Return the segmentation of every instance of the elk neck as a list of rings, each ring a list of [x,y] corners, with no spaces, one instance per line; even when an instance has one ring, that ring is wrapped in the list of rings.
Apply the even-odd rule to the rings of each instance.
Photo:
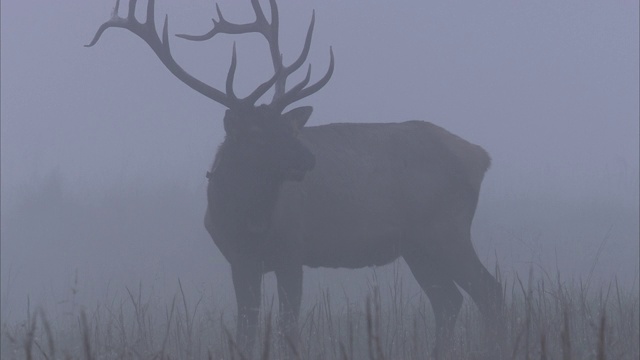
[[[219,148],[209,175],[209,182],[207,192],[209,212],[216,227],[223,232],[230,235],[264,235],[270,228],[271,215],[275,206],[283,180],[274,169],[269,168],[266,164],[262,164],[239,157],[228,143],[227,139]]]

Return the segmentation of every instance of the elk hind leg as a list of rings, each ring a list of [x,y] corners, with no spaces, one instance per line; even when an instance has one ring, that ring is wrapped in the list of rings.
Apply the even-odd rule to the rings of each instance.
[[[483,316],[490,322],[494,322],[499,319],[503,300],[502,297],[502,286],[498,280],[489,272],[479,259],[471,242],[469,233],[461,234],[461,239],[455,242],[461,245],[457,254],[452,254],[450,263],[455,264],[451,270],[455,281],[463,290],[469,294],[478,307]]]
[[[502,290],[502,286],[498,280],[492,275],[480,261],[470,240],[470,232],[465,232],[457,238],[449,239],[459,245],[454,253],[449,254],[447,263],[452,265],[450,272],[454,275],[454,280],[463,290],[469,294],[480,311],[484,319],[484,329],[482,333],[487,343],[497,350],[506,347],[501,342],[505,339],[504,328],[504,316],[502,307],[503,301]]]
[[[435,357],[446,357],[446,354],[451,352],[453,345],[453,338],[455,323],[463,302],[463,297],[454,282],[438,263],[435,259],[429,257],[425,251],[417,247],[409,251],[403,252],[403,257],[407,263],[412,273],[421,287],[428,297],[434,313],[436,325],[436,345],[433,352]]]

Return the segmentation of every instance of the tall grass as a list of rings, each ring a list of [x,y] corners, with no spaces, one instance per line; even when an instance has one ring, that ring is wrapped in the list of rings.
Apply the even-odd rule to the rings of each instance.
[[[264,299],[257,346],[253,351],[236,347],[234,336],[235,321],[230,311],[216,310],[216,305],[200,298],[190,298],[179,282],[179,290],[171,300],[164,304],[157,300],[145,300],[143,287],[134,290],[126,289],[126,298],[108,300],[91,308],[77,307],[70,313],[51,322],[43,309],[33,310],[30,305],[22,323],[2,325],[2,359],[278,359],[287,357],[297,359],[429,359],[436,335],[428,298],[419,293],[409,295],[403,288],[402,279],[398,278],[390,284],[371,285],[367,296],[357,300],[343,299],[339,301],[326,290],[302,311],[299,323],[299,341],[294,343],[280,336],[273,307],[274,299]],[[488,336],[481,317],[472,302],[467,300],[458,319],[452,350],[441,357],[456,359],[640,359],[639,338],[639,295],[633,290],[622,289],[616,280],[597,290],[588,290],[589,284],[578,281],[563,281],[558,274],[554,280],[546,276],[535,280],[531,274],[525,283],[519,277],[503,281],[506,298],[503,327],[499,339]]]

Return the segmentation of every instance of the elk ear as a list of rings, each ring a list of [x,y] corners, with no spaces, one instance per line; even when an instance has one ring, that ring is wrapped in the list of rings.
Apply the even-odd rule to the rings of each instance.
[[[297,133],[302,129],[310,117],[312,113],[313,109],[311,106],[304,106],[293,109],[282,115],[284,121],[291,124],[293,129]]]

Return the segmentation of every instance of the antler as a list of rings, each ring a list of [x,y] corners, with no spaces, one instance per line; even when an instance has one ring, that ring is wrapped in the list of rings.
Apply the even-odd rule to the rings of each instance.
[[[116,0],[116,4],[109,20],[100,26],[91,42],[85,46],[90,47],[96,44],[107,28],[124,28],[135,34],[147,43],[170,72],[188,86],[209,98],[229,108],[237,106],[240,102],[244,102],[247,98],[239,100],[233,92],[233,82],[236,65],[235,43],[233,49],[231,65],[227,77],[225,93],[199,80],[188,73],[173,59],[170,49],[168,33],[168,16],[165,17],[162,35],[162,40],[156,31],[154,10],[155,0],[148,0],[146,16],[146,20],[143,24],[135,18],[135,11],[138,0],[130,0],[127,16],[123,18],[118,15],[120,0]],[[263,95],[278,79],[278,71],[271,79],[260,85],[248,98],[253,99],[261,91]]]
[[[271,23],[268,22],[258,0],[250,0],[256,16],[255,22],[240,24],[229,23],[224,17],[217,3],[216,8],[218,20],[212,19],[214,26],[209,32],[203,35],[193,35],[179,34],[175,36],[194,41],[202,41],[210,39],[219,34],[229,34],[258,33],[264,36],[269,45],[276,79],[274,95],[270,106],[280,112],[287,106],[292,103],[316,92],[326,85],[332,75],[334,67],[334,61],[332,49],[330,47],[330,62],[328,72],[317,82],[307,87],[310,79],[311,68],[310,64],[305,79],[285,92],[286,81],[288,76],[301,67],[308,55],[315,21],[315,10],[313,13],[302,51],[296,60],[288,66],[283,65],[282,56],[280,51],[278,37],[279,21],[277,5],[275,0],[270,0],[271,16]],[[245,99],[254,104],[271,86],[266,87],[265,83]]]

